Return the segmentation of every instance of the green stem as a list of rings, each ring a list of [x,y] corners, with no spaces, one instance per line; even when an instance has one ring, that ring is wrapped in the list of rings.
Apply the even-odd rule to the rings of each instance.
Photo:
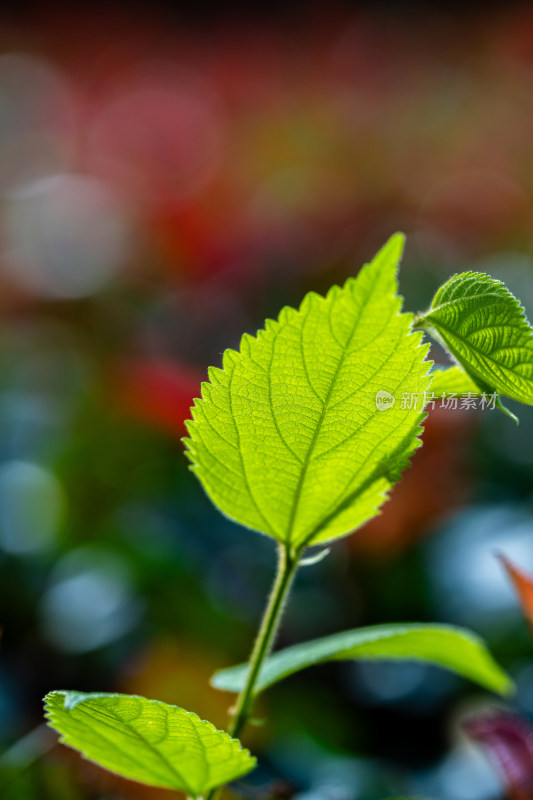
[[[251,714],[256,694],[255,687],[261,668],[273,645],[279,626],[287,597],[289,593],[294,575],[298,566],[300,553],[291,554],[288,547],[278,544],[278,558],[277,573],[248,664],[248,671],[245,684],[237,699],[231,722],[228,729],[230,735],[238,738],[246,724]],[[214,789],[206,796],[206,800],[215,800],[219,790]]]
[[[279,545],[277,573],[270,596],[254,646],[249,661],[249,668],[245,684],[237,700],[232,722],[228,730],[231,736],[238,737],[245,726],[251,713],[255,696],[255,685],[264,661],[270,652],[280,623],[285,603],[298,563],[298,558],[292,557],[284,546]]]

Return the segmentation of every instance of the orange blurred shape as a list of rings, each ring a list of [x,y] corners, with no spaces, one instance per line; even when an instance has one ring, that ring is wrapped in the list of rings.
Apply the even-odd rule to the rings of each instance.
[[[524,615],[533,633],[533,576],[532,576],[516,566],[502,553],[497,556],[504,567],[512,583],[519,600]]]
[[[161,639],[152,643],[134,657],[124,664],[124,674],[119,678],[121,691],[153,698],[182,707],[197,714],[200,718],[209,720],[219,728],[224,728],[228,720],[228,709],[232,702],[234,695],[211,688],[209,681],[214,672],[224,661],[224,656],[190,641],[175,642],[169,639]]]
[[[188,365],[162,360],[140,360],[120,364],[115,370],[112,380],[113,397],[120,411],[135,419],[153,426],[173,435],[181,436],[186,433],[184,420],[190,418],[190,408],[195,397],[199,396],[202,377],[201,373]]]
[[[235,699],[235,695],[213,689],[209,682],[213,673],[228,661],[228,655],[188,640],[173,641],[169,639],[161,639],[152,643],[136,657],[125,664],[125,671],[120,680],[120,691],[158,699],[171,704],[177,705],[195,713],[201,718],[210,721],[219,729],[225,729],[228,721],[228,711]],[[265,731],[264,727],[251,725],[246,731],[246,747],[252,747],[264,738]],[[258,716],[262,717],[262,711],[260,706]]]

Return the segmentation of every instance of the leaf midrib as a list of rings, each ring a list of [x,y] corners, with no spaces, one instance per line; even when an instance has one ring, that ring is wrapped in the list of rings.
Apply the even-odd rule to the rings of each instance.
[[[313,641],[295,645],[272,655],[263,668],[265,672],[272,670],[271,663],[276,669],[280,663],[284,666],[288,655],[296,654],[297,668],[292,670],[294,661],[289,660],[290,674],[283,671],[283,675],[292,674],[302,668],[302,663],[309,666],[331,660],[351,660],[354,649],[383,642],[389,640],[399,640],[413,634],[421,634],[423,638],[436,632],[440,634],[456,634],[457,630],[451,626],[439,625],[428,627],[421,623],[407,624],[403,625],[399,623],[397,629],[391,630],[390,626],[376,626],[358,631],[351,636],[352,641],[340,644],[340,634],[333,634],[320,640],[320,655],[313,663],[307,665],[306,660],[309,653],[314,654]],[[465,644],[474,645],[479,644],[480,640],[473,636],[469,637],[462,632],[463,639]]]
[[[182,784],[188,793],[195,795],[197,793],[184,778],[181,772],[177,770],[167,757],[156,748],[130,723],[121,719],[112,709],[106,709],[107,713],[122,725],[127,728],[150,750],[154,753],[161,763],[170,769],[170,770]],[[123,751],[115,743],[115,747],[121,752]],[[166,719],[167,731],[168,729],[168,717]],[[101,712],[97,706],[94,710]],[[102,737],[112,742],[108,737]],[[80,705],[80,709],[83,703]]]
[[[365,302],[361,304],[358,315],[354,321],[351,333],[343,349],[326,395],[323,402],[323,406],[307,452],[303,462],[299,478],[295,490],[293,503],[287,527],[286,544],[290,545],[297,513],[308,468],[311,462],[314,449],[316,445],[321,428],[328,409],[328,405],[340,371],[344,363],[346,356],[349,351],[360,322],[363,311],[373,297],[378,281],[376,280],[373,284]],[[302,359],[304,357],[302,344]]]
[[[440,320],[438,320],[436,325],[435,320],[431,320],[431,313],[424,318],[427,320],[432,327],[440,327],[453,338],[455,338],[468,348],[473,350],[476,354],[478,358],[486,359],[499,368],[500,372],[502,370],[508,371],[512,376],[515,373],[509,368],[499,362],[488,354],[479,349],[476,345],[463,337],[462,335],[451,329]],[[518,376],[521,380],[525,380],[519,376]],[[480,380],[477,377],[476,380]]]
[[[443,309],[449,308],[462,302],[470,303],[483,298],[491,297],[498,298],[492,302],[483,305],[484,308],[501,305],[502,301],[514,300],[513,304],[524,314],[524,310],[516,298],[495,292],[485,292],[477,295],[463,296],[453,298],[430,308],[426,316],[428,316]],[[474,313],[469,310],[469,314]]]

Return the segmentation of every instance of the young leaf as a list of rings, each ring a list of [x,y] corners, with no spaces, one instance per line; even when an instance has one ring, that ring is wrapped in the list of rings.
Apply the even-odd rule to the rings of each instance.
[[[45,710],[50,725],[61,734],[61,742],[80,751],[87,758],[124,777],[153,786],[183,791],[195,797],[244,775],[254,768],[255,760],[247,750],[242,749],[239,741],[218,730],[210,723],[178,707],[136,696],[113,694],[87,694],[69,691],[54,691],[45,697]]]
[[[508,694],[512,688],[511,681],[491,657],[482,640],[469,631],[444,625],[402,624],[390,624],[352,630],[290,647],[273,654],[265,661],[256,684],[256,690],[261,691],[300,670],[325,661],[361,659],[368,660],[398,660],[421,661],[444,667],[485,687],[501,694]],[[214,687],[225,691],[240,692],[246,676],[246,664],[216,672],[210,681]]]
[[[297,550],[306,545],[328,541],[349,533],[375,515],[419,442],[421,407],[417,402],[429,386],[427,352],[418,334],[410,333],[412,314],[400,314],[401,300],[397,295],[396,275],[404,238],[397,233],[356,278],[350,278],[342,288],[334,286],[325,298],[309,292],[299,310],[284,308],[276,322],[269,320],[256,338],[244,335],[239,352],[225,351],[222,370],[210,368],[210,382],[202,385],[202,399],[196,400],[188,426],[190,438],[185,440],[193,469],[212,501],[229,517],[246,526],[269,535]],[[381,410],[377,395],[399,400]],[[399,401],[402,395],[416,399],[410,406]]]
[[[430,391],[436,399],[447,396],[451,394],[461,395],[480,396],[483,392],[459,366],[452,366],[448,368],[436,368],[429,374],[432,379]]]
[[[502,283],[483,273],[468,272],[455,275],[438,290],[428,311],[417,317],[416,325],[425,329],[451,353],[464,370],[483,392],[499,393],[524,403],[533,404],[533,330],[526,319],[524,310],[517,300]]]

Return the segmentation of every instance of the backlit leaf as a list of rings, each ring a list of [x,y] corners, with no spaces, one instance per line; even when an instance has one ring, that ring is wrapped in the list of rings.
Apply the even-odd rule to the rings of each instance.
[[[86,758],[124,777],[153,786],[183,791],[195,797],[244,775],[254,768],[255,760],[236,740],[195,715],[178,707],[136,696],[115,694],[86,694],[69,691],[54,691],[45,697],[45,710],[50,725],[61,734],[61,742],[80,751]]]
[[[527,404],[533,404],[533,331],[526,318],[524,310],[518,301],[501,282],[483,273],[468,272],[455,275],[442,286],[436,294],[428,311],[417,316],[416,325],[425,329],[450,352],[464,370],[481,390],[488,393],[497,393]]]
[[[434,369],[431,373],[432,381],[430,391],[436,399],[454,394],[458,396],[466,395],[475,396],[481,395],[482,391],[464,371],[458,366],[452,366],[446,369],[440,368]]]
[[[512,688],[511,681],[491,657],[482,640],[471,632],[458,628],[436,624],[428,625],[406,623],[374,626],[347,631],[316,640],[295,645],[275,653],[265,661],[256,684],[256,690],[261,691],[294,673],[315,664],[336,660],[396,660],[421,661],[444,667],[485,687],[501,694],[507,694]],[[244,684],[247,668],[245,664],[216,672],[211,681],[214,687],[225,691],[239,692]]]
[[[309,292],[299,310],[284,308],[277,321],[268,320],[256,337],[243,336],[240,351],[226,350],[222,369],[209,369],[210,382],[202,384],[202,399],[196,400],[188,426],[190,438],[185,440],[192,468],[212,500],[229,518],[292,546],[295,550],[347,534],[375,515],[418,444],[419,424],[423,417],[420,399],[429,385],[427,348],[421,345],[420,333],[410,333],[412,314],[401,314],[396,275],[404,238],[397,233],[356,278],[350,278],[341,289],[335,285],[325,298]],[[409,405],[401,401],[404,397],[416,399]]]

